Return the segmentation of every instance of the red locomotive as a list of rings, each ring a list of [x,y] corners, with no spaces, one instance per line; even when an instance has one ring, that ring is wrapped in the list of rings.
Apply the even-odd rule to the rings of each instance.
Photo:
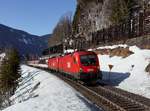
[[[93,80],[102,79],[102,74],[100,72],[100,68],[98,59],[97,54],[93,53],[95,52],[87,51],[77,51],[79,52],[70,53],[72,54],[67,54],[63,56],[61,56],[50,58],[48,60],[48,68],[51,70],[64,73],[69,76],[71,76],[71,77],[79,80],[86,81]]]

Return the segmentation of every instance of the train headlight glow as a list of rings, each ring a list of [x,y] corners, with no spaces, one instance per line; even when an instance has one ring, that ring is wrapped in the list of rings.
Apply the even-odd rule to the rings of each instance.
[[[84,72],[83,71],[82,67],[81,69],[80,67],[80,73]]]

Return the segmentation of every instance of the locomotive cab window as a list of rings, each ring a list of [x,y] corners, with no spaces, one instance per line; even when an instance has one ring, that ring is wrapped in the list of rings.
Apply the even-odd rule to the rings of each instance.
[[[91,65],[95,66],[96,64],[96,55],[81,55],[80,58],[81,64],[85,66],[90,66]]]

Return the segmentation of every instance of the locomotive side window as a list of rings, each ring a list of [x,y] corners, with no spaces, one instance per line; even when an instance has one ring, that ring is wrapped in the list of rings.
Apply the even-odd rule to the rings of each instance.
[[[81,64],[85,66],[87,66],[94,65],[95,67],[96,63],[96,56],[94,55],[81,55],[80,58]]]

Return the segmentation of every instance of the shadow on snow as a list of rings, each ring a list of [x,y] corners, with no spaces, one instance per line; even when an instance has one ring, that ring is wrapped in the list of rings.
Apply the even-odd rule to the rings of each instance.
[[[97,81],[100,83],[108,84],[113,86],[117,86],[131,75],[130,74],[129,72],[125,73],[118,72],[114,72],[102,71],[103,76],[102,80]]]

